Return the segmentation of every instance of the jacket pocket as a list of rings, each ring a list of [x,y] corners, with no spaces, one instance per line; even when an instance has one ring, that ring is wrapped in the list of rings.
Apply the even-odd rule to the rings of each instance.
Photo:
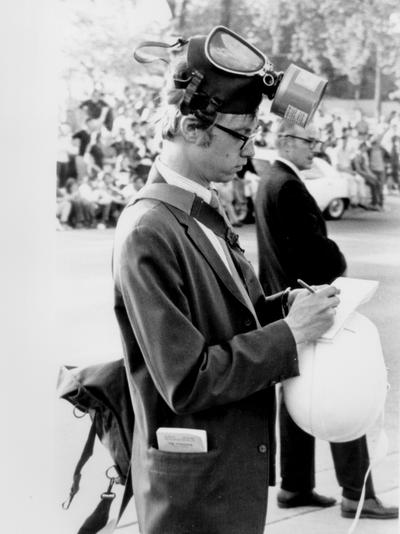
[[[161,451],[151,446],[148,452],[149,469],[153,472],[170,475],[183,475],[191,473],[195,473],[199,474],[203,471],[213,470],[221,452],[217,449],[208,452],[194,453],[185,453]]]

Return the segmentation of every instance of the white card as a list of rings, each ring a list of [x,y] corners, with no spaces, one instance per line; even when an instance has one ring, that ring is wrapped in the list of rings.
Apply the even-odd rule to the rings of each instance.
[[[156,432],[158,445],[158,449],[164,451],[169,452],[192,453],[196,453],[207,452],[207,434],[205,430],[195,429],[160,427]]]

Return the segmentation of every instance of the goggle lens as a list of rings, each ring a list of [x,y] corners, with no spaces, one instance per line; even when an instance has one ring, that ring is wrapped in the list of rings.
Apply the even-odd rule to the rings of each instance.
[[[243,39],[238,35],[223,27],[216,27],[210,34],[206,43],[206,54],[211,62],[217,67],[225,71],[245,75],[252,75],[261,71],[264,67],[266,63],[266,58],[259,50]]]

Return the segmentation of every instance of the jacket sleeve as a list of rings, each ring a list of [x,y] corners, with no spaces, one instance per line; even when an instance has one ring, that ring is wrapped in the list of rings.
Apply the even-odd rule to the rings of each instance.
[[[346,262],[344,257],[336,243],[327,237],[326,226],[321,213],[314,200],[301,182],[290,180],[281,189],[278,201],[278,212],[280,216],[280,223],[285,237],[288,259],[297,277],[302,279],[311,284],[321,284],[330,283],[346,271]]]
[[[286,378],[298,375],[297,351],[293,336],[285,321],[278,320],[259,329],[237,334],[217,344],[210,344],[191,318],[190,304],[185,291],[185,281],[180,268],[179,259],[171,244],[171,239],[149,227],[139,226],[132,231],[124,242],[114,274],[132,328],[153,381],[161,396],[175,413],[189,413],[239,400]],[[215,294],[215,302],[209,304],[217,306],[219,296]]]

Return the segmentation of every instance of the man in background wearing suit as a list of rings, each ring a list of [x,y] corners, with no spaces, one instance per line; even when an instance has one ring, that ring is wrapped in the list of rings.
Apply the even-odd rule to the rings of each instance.
[[[329,284],[336,278],[344,274],[346,269],[346,261],[337,244],[328,237],[326,225],[320,210],[300,178],[299,171],[310,168],[318,144],[313,127],[304,128],[282,119],[277,131],[277,142],[278,156],[265,175],[261,176],[255,206],[259,260],[259,277],[266,295],[288,288],[299,287],[297,280],[301,279],[310,284]],[[335,504],[335,499],[323,496],[315,492],[315,439],[295,424],[288,413],[282,398],[279,418],[280,428],[282,490],[278,493],[278,506],[285,508],[301,506],[329,507]],[[361,493],[365,475],[369,465],[369,459],[366,437],[346,443],[330,443],[337,478],[342,490],[341,513],[343,517],[354,517]],[[398,517],[398,507],[385,507],[376,497],[370,475],[366,484],[366,498],[361,514],[361,518],[389,519]]]

